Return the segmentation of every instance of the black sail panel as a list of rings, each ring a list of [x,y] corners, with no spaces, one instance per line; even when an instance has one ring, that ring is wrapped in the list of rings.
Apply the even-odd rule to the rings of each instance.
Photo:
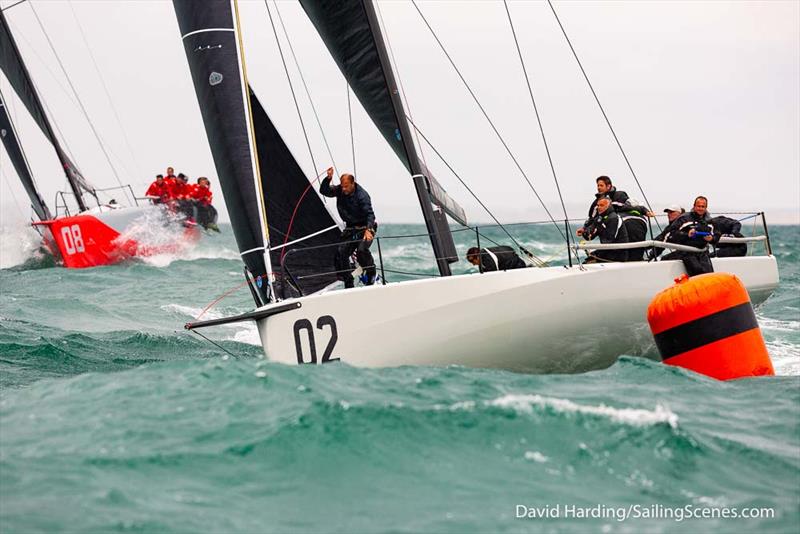
[[[294,295],[299,288],[305,295],[322,289],[336,280],[334,269],[335,246],[329,246],[339,241],[340,232],[335,222],[314,190],[314,184],[310,183],[254,93],[251,89],[250,97],[255,134],[272,249],[271,258],[274,267],[285,266],[286,279],[279,280],[280,288],[285,296]],[[281,246],[299,239],[303,240],[285,247]]]
[[[267,275],[264,253],[265,242],[254,168],[248,117],[236,30],[231,3],[226,1],[202,2],[191,0],[173,0],[193,82],[215,166],[239,250],[250,273],[255,277]],[[266,300],[266,285],[262,284],[259,289],[262,300]]]
[[[17,46],[6,20],[5,16],[0,13],[0,67],[32,117],[45,135],[52,144],[58,145],[38,95],[32,83]]]
[[[34,181],[26,161],[20,144],[6,107],[4,97],[0,93],[0,137],[15,170],[20,179],[23,186],[31,201],[31,205],[39,220],[48,220],[52,219],[51,214],[38,189]]]
[[[375,11],[371,0],[300,0],[301,5],[322,39],[331,55],[364,108],[386,141],[413,177],[413,181],[441,274],[445,276],[450,274],[449,264],[457,260],[454,254],[455,248],[449,226],[437,219],[444,221],[446,217],[438,217],[430,203],[437,205],[446,213],[462,224],[466,224],[465,212],[432,177],[420,160],[411,137],[411,133]]]
[[[311,21],[360,102],[382,135],[409,172],[414,173],[409,155],[404,145],[397,114],[394,108],[379,54],[363,3],[359,0],[336,1],[328,0],[299,0],[302,6]]]
[[[60,145],[48,120],[38,94],[31,79],[4,15],[0,11],[0,67],[17,94],[41,130],[54,147],[81,210],[85,210],[86,206],[82,197],[82,191],[93,192],[93,188],[82,175],[76,166],[68,157]]]

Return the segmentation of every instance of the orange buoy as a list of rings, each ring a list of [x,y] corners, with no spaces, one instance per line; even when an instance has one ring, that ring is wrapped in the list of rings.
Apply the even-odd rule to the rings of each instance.
[[[774,375],[774,370],[756,319],[746,288],[735,275],[727,273],[708,273],[689,278],[685,275],[675,280],[676,284],[655,295],[648,308],[647,317],[663,362],[667,364],[679,366],[721,380],[727,380],[750,376]]]

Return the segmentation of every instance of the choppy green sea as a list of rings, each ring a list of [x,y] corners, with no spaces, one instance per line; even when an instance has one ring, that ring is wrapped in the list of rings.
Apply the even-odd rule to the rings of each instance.
[[[182,330],[182,325],[225,291],[241,283],[241,266],[229,227],[182,256],[164,256],[130,264],[77,271],[54,267],[30,252],[30,233],[4,228],[0,276],[0,532],[792,532],[800,525],[800,227],[770,228],[782,282],[773,296],[757,312],[778,376],[722,383],[645,359],[623,355],[612,368],[585,374],[536,376],[493,370],[421,367],[369,370],[339,365],[291,367],[264,361],[253,325],[239,324],[208,332],[227,352]],[[390,281],[433,270],[424,240],[386,240],[381,243]],[[523,242],[546,259],[564,254],[551,231],[516,229]],[[247,311],[252,303],[245,288],[220,302],[206,317]],[[381,235],[421,232],[418,226],[385,225]],[[458,234],[461,252],[475,236]],[[521,510],[550,516],[517,518]],[[718,517],[725,511],[759,518]]]

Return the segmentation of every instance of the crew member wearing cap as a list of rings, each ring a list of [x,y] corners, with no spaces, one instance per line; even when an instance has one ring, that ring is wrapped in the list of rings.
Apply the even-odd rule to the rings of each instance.
[[[685,213],[685,209],[675,203],[666,207],[663,211],[667,214],[668,224],[660,234],[654,238],[655,241],[676,242],[675,239],[670,239],[675,233],[678,227],[676,220]],[[656,247],[650,255],[651,260],[659,256],[665,249]]]

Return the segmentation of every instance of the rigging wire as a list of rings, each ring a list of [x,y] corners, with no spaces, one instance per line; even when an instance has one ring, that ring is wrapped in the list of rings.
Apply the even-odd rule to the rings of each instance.
[[[4,8],[2,8],[3,13],[4,12],[25,2],[27,0],[18,0],[17,2],[8,6]]]
[[[74,98],[64,86],[32,44],[25,36],[24,32],[17,32],[14,36],[19,36],[26,44],[35,57],[42,65],[53,80],[69,101],[77,108],[78,105]],[[41,99],[39,99],[50,121],[53,125],[59,136],[67,154],[71,159],[75,159],[74,155],[54,115],[45,101]],[[40,93],[34,80],[29,77],[30,82],[38,93]],[[65,176],[64,186],[69,186],[69,183]]]
[[[518,55],[536,117],[544,147],[563,211],[565,220],[569,219],[557,175],[547,141],[537,104],[533,93],[532,86],[521,51],[517,36],[508,5],[507,0],[503,0],[503,2]],[[568,232],[567,237],[568,246],[570,240]],[[567,250],[572,250],[569,246]]]
[[[518,169],[561,236],[566,241],[567,239],[562,230],[559,223],[555,219],[538,193],[527,175],[493,122],[462,74],[445,48],[443,44],[425,17],[417,4],[416,0],[411,0],[412,4],[415,8],[433,37],[479,108],[494,132]]]
[[[218,348],[229,355],[236,359],[239,359],[239,356],[231,352],[212,340],[195,330],[190,330],[190,332],[195,334]]]
[[[317,167],[310,142],[308,136],[294,88],[289,72],[277,31],[274,22],[272,14],[267,0],[263,0],[266,7],[273,32],[275,37],[279,52],[295,106],[301,125],[303,133],[311,159],[313,172],[317,172]]]
[[[390,61],[394,70],[395,77],[399,85],[400,93],[404,103],[405,109],[408,115],[411,116],[411,112],[407,97],[405,92],[399,70],[390,41],[386,25],[383,19],[381,10],[380,3],[376,1],[374,3],[380,24],[383,28],[383,35],[388,49]],[[428,166],[422,144],[420,143],[419,136],[415,133],[415,137],[426,169]]]
[[[276,12],[294,62],[298,72],[308,99],[311,105],[312,110],[327,151],[334,169],[338,168],[336,164],[330,147],[315,106],[305,79],[301,69],[292,44],[290,39],[276,0],[272,0],[275,8]]]
[[[123,136],[127,148],[133,161],[139,176],[144,176],[140,165],[131,147],[131,144],[126,131],[122,124],[120,117],[111,97],[110,92],[89,44],[82,26],[78,18],[73,6],[72,0],[68,0],[68,4],[84,44],[92,61],[94,67],[100,81],[105,94],[115,118],[117,124]]]
[[[349,83],[345,79],[347,101],[348,107],[348,115],[350,135],[351,147],[352,160],[353,168],[353,175],[358,176],[356,172],[356,162],[355,149],[354,134],[352,117],[352,113],[350,91]]]
[[[551,1],[552,0],[546,0],[574,57],[607,124],[618,147],[642,195],[649,210],[652,211],[652,207],[636,174],[608,117],[588,76],[566,31]],[[660,231],[661,229],[660,224],[656,221]]]
[[[70,87],[74,94],[82,112],[88,123],[115,177],[118,184],[122,189],[127,199],[128,197],[128,192],[124,190],[124,186],[120,177],[94,125],[89,116],[87,111],[80,98],[55,48],[40,19],[32,2],[28,2],[36,20],[48,43]]]
[[[512,235],[506,228],[489,209],[466,183],[425,135],[420,130],[409,116],[406,116],[407,120],[439,158],[447,167],[472,196],[503,231],[514,243],[519,249],[523,251],[536,261],[542,261],[531,253],[526,250]]]
[[[14,192],[9,179],[5,172],[5,168],[0,164],[0,171],[2,174],[5,183],[18,210],[23,218],[23,220],[27,218]],[[0,153],[0,159],[2,159],[2,155]]]

